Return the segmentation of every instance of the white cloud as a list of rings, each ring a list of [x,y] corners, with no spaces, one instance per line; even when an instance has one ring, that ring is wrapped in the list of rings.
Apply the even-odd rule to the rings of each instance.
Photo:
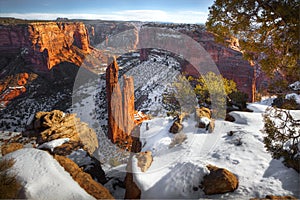
[[[25,14],[19,13],[0,13],[0,17],[12,17],[24,19],[34,19],[53,20],[58,17],[62,17],[72,19],[96,19],[107,20],[138,21],[154,21],[163,22],[186,23],[205,23],[208,13],[204,12],[188,11],[168,12],[160,10],[124,10],[118,11],[108,13],[98,14],[76,14],[54,13],[23,13]]]

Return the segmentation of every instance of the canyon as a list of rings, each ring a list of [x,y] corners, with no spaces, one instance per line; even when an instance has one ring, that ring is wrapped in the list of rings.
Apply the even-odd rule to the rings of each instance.
[[[242,54],[239,50],[238,41],[233,41],[227,47],[216,42],[213,34],[206,31],[203,25],[106,21],[94,20],[70,20],[64,19],[55,21],[22,21],[17,24],[8,22],[0,23],[0,104],[0,130],[3,135],[15,138],[11,148],[3,148],[2,152],[7,153],[13,148],[20,149],[26,135],[34,140],[32,147],[50,152],[80,186],[92,192],[96,198],[101,198],[101,193],[107,198],[125,199],[138,198],[188,197],[198,198],[230,191],[237,190],[233,192],[211,197],[239,198],[243,196],[251,197],[274,193],[274,188],[279,190],[278,194],[297,194],[296,184],[286,191],[286,183],[296,177],[294,173],[278,163],[273,166],[274,159],[265,151],[262,136],[262,113],[267,105],[247,104],[253,112],[240,112],[232,111],[232,122],[214,119],[214,129],[205,131],[203,121],[188,114],[180,120],[181,128],[170,132],[177,115],[163,102],[164,94],[169,92],[169,86],[178,80],[182,74],[197,77],[203,75],[202,71],[197,70],[197,62],[201,62],[200,67],[209,70],[209,65],[205,66],[205,59],[211,60],[223,76],[236,82],[239,90],[248,94],[248,101],[254,101],[257,86],[265,80],[257,75],[256,66],[244,59]],[[199,54],[187,40],[182,40],[182,35],[189,38],[204,49],[207,54]],[[208,191],[218,185],[224,186],[223,182],[214,182],[225,177],[231,179],[221,191]],[[187,57],[171,49],[181,48],[192,56]],[[182,113],[184,105],[189,101],[181,101],[178,110]],[[153,39],[157,39],[161,46],[151,47]],[[252,162],[256,166],[262,166],[262,173],[258,173]],[[63,145],[54,147],[52,138]],[[148,28],[157,31],[158,35],[152,35]],[[203,181],[202,186],[202,178],[209,178],[212,182]],[[208,152],[202,151],[206,146],[210,148]],[[223,168],[206,165],[212,163]],[[285,173],[278,175],[278,168]],[[206,176],[209,170],[212,177]],[[24,147],[32,143],[24,143]],[[98,186],[103,183],[105,188]],[[211,112],[206,117],[211,118]],[[0,138],[1,146],[4,140]],[[245,155],[251,159],[244,159]]]
[[[103,72],[107,66],[108,62],[114,51],[118,51],[118,45],[126,51],[138,51],[138,42],[142,39],[147,39],[147,36],[139,36],[139,28],[148,27],[165,28],[172,29],[188,36],[203,46],[216,64],[220,72],[225,78],[234,80],[237,84],[238,89],[248,94],[250,102],[254,100],[255,88],[260,84],[255,82],[254,69],[249,62],[243,59],[242,54],[234,44],[229,47],[216,43],[213,34],[208,32],[201,26],[196,25],[192,28],[188,26],[156,24],[139,24],[132,22],[122,22],[90,21],[74,21],[62,22],[58,21],[34,22],[19,24],[4,24],[0,25],[0,54],[1,62],[0,67],[2,72],[1,77],[5,76],[12,66],[8,64],[18,57],[22,58],[22,66],[13,66],[19,71],[24,72],[31,71],[49,77],[53,78],[54,74],[52,69],[63,63],[71,63],[85,68],[95,73],[99,73]],[[191,75],[198,76],[200,75],[191,64],[185,61],[181,63],[182,70]],[[140,49],[140,61],[147,59],[147,49]],[[120,37],[124,37],[122,33],[130,31],[130,34],[126,34],[126,41],[120,41]],[[188,46],[185,47],[188,51]]]

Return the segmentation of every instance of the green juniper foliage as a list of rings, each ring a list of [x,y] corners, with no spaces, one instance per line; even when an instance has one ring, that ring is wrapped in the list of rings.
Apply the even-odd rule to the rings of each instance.
[[[227,44],[233,42],[233,40],[238,39],[240,48],[245,56],[248,60],[257,61],[265,72],[270,76],[274,75],[274,70],[283,74],[290,81],[295,81],[300,78],[299,40],[300,30],[299,26],[300,22],[299,13],[299,0],[215,0],[214,4],[209,9],[209,16],[206,25],[208,30],[216,34],[216,41]]]
[[[290,111],[269,107],[263,115],[264,119],[264,131],[266,135],[264,139],[265,146],[267,150],[272,153],[273,158],[277,159],[282,158],[284,159],[284,163],[288,166],[293,168],[299,172],[300,170],[300,151],[299,147],[300,137],[300,119],[296,119],[291,115]]]

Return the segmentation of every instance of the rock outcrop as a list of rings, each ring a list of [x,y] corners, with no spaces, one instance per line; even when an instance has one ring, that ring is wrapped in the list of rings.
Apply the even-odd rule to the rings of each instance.
[[[199,128],[205,128],[210,133],[212,133],[215,127],[215,123],[214,119],[210,118],[212,117],[212,113],[211,113],[210,109],[209,109],[205,107],[200,107],[202,108],[196,108],[195,115],[195,119],[197,123],[196,127],[197,126]]]
[[[76,64],[78,67],[82,64],[85,54],[90,53],[89,40],[85,27],[83,23],[71,23],[51,22],[46,23],[31,23],[28,28],[29,38],[32,44],[32,49],[33,51],[28,54],[33,53],[31,63],[38,62],[37,65],[43,66],[47,66],[47,69],[50,69],[54,66],[62,62],[70,62]],[[81,49],[82,53],[79,53],[78,49]]]
[[[180,132],[183,128],[182,122],[183,118],[181,115],[177,115],[175,118],[173,123],[169,130],[169,132],[175,134]]]
[[[125,190],[125,195],[124,199],[140,199],[141,197],[141,191],[134,181],[133,176],[133,174],[131,173],[127,173],[125,179],[125,186],[126,192]]]
[[[97,199],[114,199],[114,198],[109,192],[106,188],[99,183],[93,180],[91,176],[88,174],[84,172],[78,167],[76,163],[75,163],[70,159],[63,156],[55,155],[54,157],[64,168],[81,187],[88,193],[93,196]]]
[[[122,91],[121,90],[120,85],[118,81],[118,72],[119,68],[115,57],[113,61],[107,68],[106,73],[106,87],[108,107],[108,137],[112,142],[117,144],[121,147],[125,149],[130,150],[131,149],[132,141],[131,133],[134,128],[134,112],[135,114],[134,105],[134,87],[133,78],[124,76],[124,83]]]
[[[12,100],[17,97],[26,92],[26,88],[28,83],[35,79],[36,75],[32,74],[33,73],[29,74],[25,72],[23,73],[19,73],[7,76],[1,80],[0,81],[0,105],[4,107]]]
[[[23,144],[19,143],[8,143],[10,144],[5,144],[1,146],[1,152],[2,156],[5,156],[7,154],[23,148]]]
[[[131,157],[129,159],[128,163],[126,167],[127,172],[126,175],[124,182],[125,186],[125,195],[124,199],[140,199],[141,197],[141,191],[140,189],[135,182],[133,177],[132,168],[132,154]]]
[[[96,134],[93,129],[89,128],[87,124],[80,121],[80,119],[76,117],[76,114],[67,114],[59,110],[55,110],[50,112],[40,112],[36,113],[35,118],[29,126],[27,131],[22,135],[27,136],[37,136],[37,144],[42,144],[56,139],[65,138],[69,138],[69,141],[62,145],[66,146],[71,145],[70,149],[74,150],[81,147],[85,150],[91,155],[95,150],[98,146],[98,140]]]
[[[91,47],[90,45],[88,32],[85,26],[82,22],[32,22],[32,23],[0,25],[0,55],[3,57],[14,57],[21,56],[24,60],[26,67],[39,74],[48,74],[53,67],[61,63],[66,62],[72,63],[78,66],[82,66],[87,67],[99,64],[96,59],[89,59],[88,55],[98,58],[101,58],[101,52]]]
[[[152,153],[151,151],[147,151],[145,152],[141,152],[136,155],[138,162],[138,168],[139,166],[142,172],[146,172],[151,165],[151,164],[153,160]]]
[[[170,128],[169,132],[174,134],[178,133],[183,129],[183,125],[179,122],[178,121],[174,121],[171,127]]]
[[[238,180],[236,176],[229,171],[225,169],[216,167],[211,165],[208,165],[207,167],[211,173],[205,176],[204,176],[202,184],[203,190],[206,195],[220,194],[234,191],[238,186]]]

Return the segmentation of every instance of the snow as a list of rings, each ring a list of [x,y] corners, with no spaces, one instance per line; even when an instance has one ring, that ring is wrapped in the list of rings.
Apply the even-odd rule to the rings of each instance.
[[[69,142],[70,139],[68,138],[62,138],[54,140],[53,140],[42,144],[37,147],[40,149],[47,149],[51,150],[52,153],[54,149],[54,148],[60,146],[65,143],[68,142]]]
[[[20,182],[23,187],[23,198],[30,199],[59,199],[95,199],[88,194],[85,190],[81,188],[64,169],[50,154],[44,151],[32,148],[25,148],[6,155],[3,159],[9,159],[13,158],[15,161],[15,163],[10,171],[17,174],[16,178]]]
[[[93,162],[91,158],[89,157],[87,152],[82,149],[77,149],[79,150],[74,151],[69,155],[67,157],[74,161],[78,166],[85,166],[83,165],[87,166],[93,164]]]
[[[300,81],[298,81],[294,82],[294,83],[289,85],[289,87],[296,91],[299,90],[300,90]]]
[[[211,120],[209,118],[205,117],[201,117],[200,120],[201,123],[203,123],[207,126],[208,126]]]
[[[299,103],[300,105],[300,95],[299,95],[295,93],[290,93],[292,94],[287,94],[285,97],[285,99],[290,99],[288,100],[294,99],[298,105]]]
[[[175,136],[167,132],[172,124],[172,118],[154,118],[143,123],[141,127],[141,134],[143,147],[142,151],[152,151],[153,155],[153,161],[149,169],[143,173],[137,165],[137,159],[133,157],[133,165],[134,179],[142,192],[142,198],[203,198],[226,199],[247,199],[257,197],[262,198],[268,195],[292,195],[298,198],[300,197],[300,178],[298,173],[293,169],[285,167],[281,160],[277,160],[272,158],[270,153],[265,150],[263,140],[264,135],[261,131],[264,127],[262,114],[268,106],[271,100],[257,103],[248,104],[248,108],[255,112],[239,112],[235,111],[230,113],[236,120],[234,123],[220,120],[216,120],[216,126],[213,133],[209,134],[195,127],[196,121],[191,117],[183,122],[184,127],[182,132],[187,135],[187,140],[171,149],[169,145]],[[234,173],[239,179],[239,185],[238,189],[231,193],[207,196],[199,187],[196,192],[192,189],[201,184],[204,175],[209,173],[206,164],[211,164],[223,168],[225,168]],[[293,113],[299,116],[300,111],[293,111]],[[229,136],[227,133],[233,130],[233,135]],[[149,130],[145,129],[148,122]]]

